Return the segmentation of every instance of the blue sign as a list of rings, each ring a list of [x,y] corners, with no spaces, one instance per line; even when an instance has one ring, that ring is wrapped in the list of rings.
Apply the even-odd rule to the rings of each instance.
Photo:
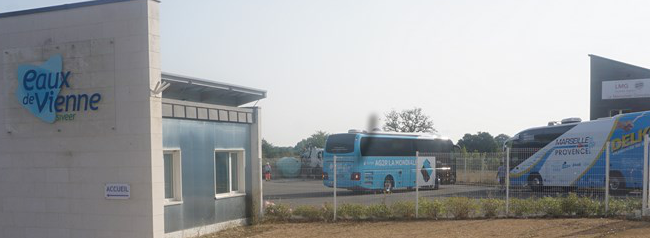
[[[74,117],[78,111],[98,110],[98,104],[101,100],[101,94],[95,93],[91,95],[85,94],[63,95],[59,95],[62,88],[70,88],[69,82],[71,75],[71,71],[62,71],[62,56],[57,54],[51,57],[45,62],[39,66],[33,65],[22,65],[18,67],[17,74],[19,83],[15,94],[16,98],[20,104],[37,117],[43,121],[50,123],[60,120],[74,120]]]
[[[426,159],[423,164],[421,171],[424,181],[427,182],[430,180],[432,172],[433,171],[431,165],[430,161],[427,159]]]

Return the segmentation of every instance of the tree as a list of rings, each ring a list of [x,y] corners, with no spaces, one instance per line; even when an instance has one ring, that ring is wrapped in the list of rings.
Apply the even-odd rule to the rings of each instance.
[[[326,139],[329,134],[323,131],[317,131],[309,137],[298,142],[294,148],[295,152],[301,153],[307,149],[312,147],[323,148],[325,147]]]
[[[502,147],[504,144],[506,140],[510,139],[510,136],[509,136],[505,134],[499,134],[494,138],[496,143],[497,143],[497,146]]]
[[[264,139],[262,139],[262,157],[265,158],[277,158],[290,156],[294,156],[295,152],[293,147],[280,147],[276,146],[271,143],[270,143]]]
[[[385,123],[383,127],[384,131],[405,132],[415,132],[436,131],[433,127],[433,122],[429,116],[424,114],[421,108],[412,108],[414,109],[409,109],[398,112],[393,110],[385,114]]]
[[[469,152],[496,152],[498,147],[496,142],[494,138],[490,133],[486,132],[480,132],[480,131],[475,134],[470,134],[468,133],[463,136],[463,138],[458,141],[457,145],[465,148]]]

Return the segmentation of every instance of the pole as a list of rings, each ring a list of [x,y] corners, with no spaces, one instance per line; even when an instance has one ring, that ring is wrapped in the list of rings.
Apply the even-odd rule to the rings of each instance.
[[[483,184],[483,171],[485,167],[485,154],[481,153],[479,157],[480,159],[481,157],[481,176],[478,180],[479,185],[480,184]]]
[[[414,171],[416,182],[415,180],[416,188],[416,193],[415,212],[415,217],[417,220],[419,213],[419,183],[418,174],[417,172],[418,168],[417,166],[419,165],[418,162],[420,161],[419,156],[419,151],[416,151],[416,166],[415,171]]]
[[[505,180],[506,188],[506,217],[510,216],[509,215],[509,195],[510,175],[510,168],[509,164],[510,156],[510,149],[511,148],[507,147],[506,152],[506,169],[505,167],[506,173],[506,182]]]
[[[650,136],[646,135],[643,138],[643,204],[641,207],[641,215],[643,216],[647,216],[648,214],[648,144],[650,144],[650,140],[648,140]]]
[[[333,171],[334,177],[333,182],[334,184],[333,189],[334,187],[333,202],[333,215],[334,213],[333,221],[336,221],[337,215],[337,157],[336,154],[333,158],[333,163],[334,163],[333,167],[334,173]]]
[[[464,179],[464,183],[467,183],[467,155],[463,155],[465,156],[462,156],[464,160],[464,174],[463,172]]]
[[[609,183],[610,178],[609,174],[610,166],[610,144],[609,140],[606,144],[606,148],[605,167],[605,213],[607,214],[609,211]]]
[[[259,158],[260,164],[259,163],[260,180],[260,220],[262,220],[261,218],[264,218],[264,184],[262,181],[262,176],[264,176],[264,174],[262,168],[262,158]]]

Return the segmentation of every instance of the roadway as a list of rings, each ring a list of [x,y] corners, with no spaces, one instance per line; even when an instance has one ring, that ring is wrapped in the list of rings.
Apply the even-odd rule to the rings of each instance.
[[[333,202],[333,193],[334,189],[324,186],[321,180],[301,179],[282,179],[263,182],[264,200],[288,204],[293,206],[304,205],[315,205],[319,206],[324,204]],[[453,197],[490,198],[505,198],[505,192],[500,191],[499,187],[492,185],[441,185],[439,190],[419,190],[420,198]],[[403,200],[414,201],[416,192],[412,190],[397,190],[390,194],[367,192],[350,191],[345,189],[337,189],[337,201],[340,205],[344,203],[375,204],[385,202],[389,204],[398,201]],[[526,189],[511,189],[510,197],[526,198],[531,197],[554,196],[565,196],[568,192],[561,190],[555,190],[540,192],[532,192]],[[578,192],[579,195],[594,197],[604,199],[601,192],[592,192]],[[636,197],[640,195],[634,193],[627,196]]]

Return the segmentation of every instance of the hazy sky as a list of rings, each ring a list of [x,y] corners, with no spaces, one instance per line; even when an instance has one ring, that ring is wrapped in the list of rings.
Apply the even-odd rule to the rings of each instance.
[[[522,0],[502,1],[401,1],[355,0],[231,1],[163,0],[161,4],[162,71],[204,78],[268,90],[268,97],[257,104],[263,108],[263,137],[277,145],[293,145],[318,129],[332,133],[344,132],[351,128],[365,128],[370,114],[419,107],[433,118],[435,128],[455,141],[465,133],[487,132],[513,134],[526,128],[544,125],[549,121],[570,117],[589,118],[589,53],[645,67],[650,66],[650,1],[526,1]],[[53,5],[79,1],[46,0],[0,1],[0,12]]]

